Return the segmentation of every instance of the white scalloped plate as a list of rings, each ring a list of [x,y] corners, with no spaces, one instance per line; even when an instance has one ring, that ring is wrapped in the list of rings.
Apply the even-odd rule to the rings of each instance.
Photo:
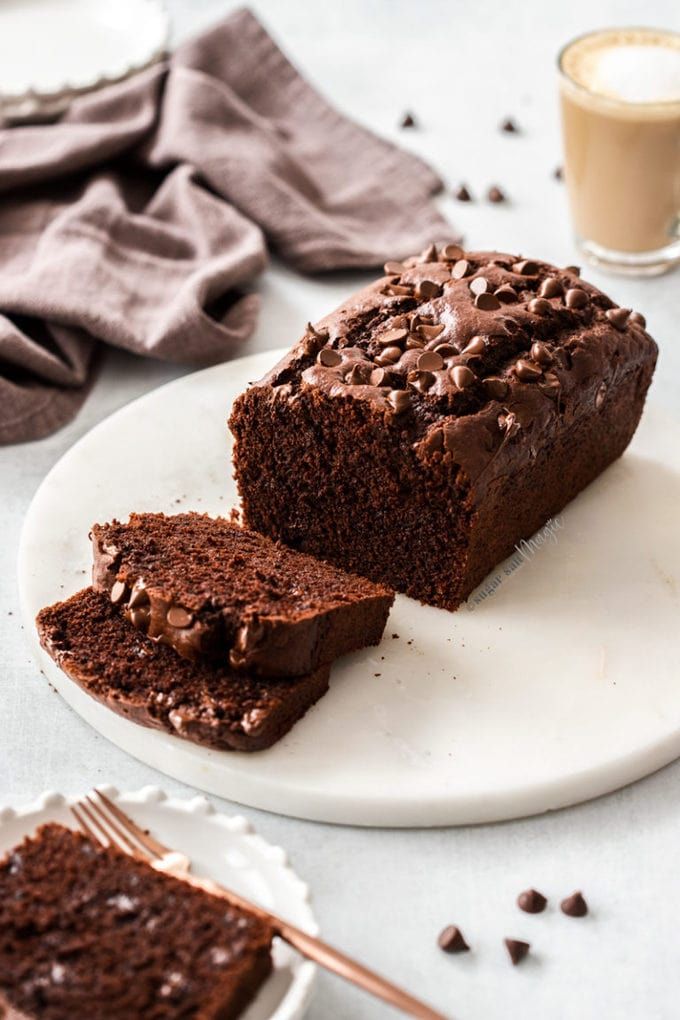
[[[309,901],[309,890],[290,867],[285,852],[254,833],[249,823],[242,816],[228,816],[216,811],[206,797],[198,796],[190,800],[168,798],[160,788],[148,787],[136,792],[119,794],[114,787],[102,786],[103,790],[113,799],[141,826],[148,829],[165,844],[187,855],[192,862],[192,873],[217,881],[283,917],[311,934],[319,934]],[[243,1015],[243,1020],[300,1020],[310,1003],[316,967],[277,939],[274,946],[274,971],[251,1006]],[[47,793],[20,810],[0,809],[0,857],[45,822],[57,822],[76,828],[67,804],[75,800],[56,793]]]
[[[494,595],[451,614],[398,596],[381,646],[342,658],[333,667],[330,692],[271,750],[251,755],[212,751],[125,720],[87,696],[39,649],[33,619],[40,608],[82,588],[91,556],[87,534],[92,523],[144,510],[226,512],[236,503],[225,420],[234,397],[278,359],[276,350],[234,361],[183,378],[133,402],[93,429],[64,456],[41,485],[26,516],[19,558],[20,595],[25,626],[41,668],[70,705],[102,734],[149,765],[210,793],[268,810],[317,820],[355,824],[415,826],[486,822],[548,810],[600,795],[650,773],[680,755],[680,527],[680,425],[649,407],[628,453],[567,507],[558,533],[520,558],[521,568],[500,567]]]
[[[169,19],[162,0],[3,0],[0,4],[0,117],[17,120],[57,114],[63,110],[75,95],[124,78],[158,60],[166,50],[169,33]]]

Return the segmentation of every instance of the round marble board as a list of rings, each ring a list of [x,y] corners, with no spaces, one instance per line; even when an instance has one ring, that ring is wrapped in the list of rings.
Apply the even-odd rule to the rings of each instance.
[[[652,772],[680,755],[680,422],[665,420],[650,406],[628,453],[570,505],[543,533],[499,567],[468,603],[453,615],[398,595],[381,646],[346,657],[333,666],[330,692],[272,750],[254,754],[214,752],[126,721],[88,697],[40,650],[32,623],[38,610],[89,583],[89,529],[93,522],[126,517],[129,512],[197,510],[222,515],[237,503],[226,422],[232,400],[275,362],[280,352],[267,352],[189,375],[133,402],[93,429],[65,455],[43,482],[26,517],[19,558],[22,612],[39,666],[71,706],[102,734],[138,759],[192,786],[244,804],[307,819],[373,826],[425,826],[487,822],[549,810],[600,795]]]

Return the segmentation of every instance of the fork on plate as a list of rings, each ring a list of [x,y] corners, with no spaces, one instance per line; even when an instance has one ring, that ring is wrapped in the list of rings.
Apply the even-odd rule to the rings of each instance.
[[[113,846],[156,867],[167,865],[163,870],[223,898],[233,906],[248,912],[269,925],[276,935],[296,949],[300,954],[360,987],[417,1020],[448,1020],[444,1016],[341,952],[232,891],[211,881],[204,881],[192,877],[186,869],[177,866],[184,858],[142,829],[102,792],[95,790],[69,807],[83,832],[104,847]]]

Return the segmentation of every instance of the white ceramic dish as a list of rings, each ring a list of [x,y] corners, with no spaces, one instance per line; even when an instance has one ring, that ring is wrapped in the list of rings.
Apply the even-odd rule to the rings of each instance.
[[[193,873],[217,881],[285,918],[311,934],[318,934],[318,929],[309,902],[308,888],[293,872],[282,849],[269,844],[256,834],[242,816],[231,817],[217,812],[205,797],[200,796],[187,800],[169,798],[157,787],[148,787],[133,793],[119,794],[113,787],[103,788],[141,827],[147,828],[165,844],[186,854],[192,861]],[[309,1004],[315,975],[315,966],[302,958],[279,939],[274,944],[274,971],[244,1016],[242,1020],[300,1020]],[[21,810],[0,809],[0,856],[49,820],[76,827],[67,805],[75,799],[54,793],[48,793]]]
[[[236,501],[225,421],[234,397],[275,362],[279,352],[268,352],[191,375],[135,401],[96,427],[67,453],[43,482],[26,516],[18,562],[23,617],[39,665],[71,706],[105,736],[141,760],[198,788],[256,807],[312,819],[365,825],[420,826],[484,822],[549,810],[602,794],[650,773],[680,755],[680,527],[680,425],[648,409],[629,452],[571,504],[548,539],[499,570],[495,594],[451,614],[398,597],[381,646],[346,658],[334,666],[330,693],[272,750],[254,755],[213,752],[133,724],[94,702],[61,673],[39,648],[32,623],[38,610],[84,586],[90,559],[88,529],[92,523],[145,510],[226,512]]]
[[[10,0],[0,3],[0,120],[20,121],[53,116],[63,111],[74,96],[102,85],[120,80],[160,59],[166,49],[169,35],[169,20],[163,0]]]

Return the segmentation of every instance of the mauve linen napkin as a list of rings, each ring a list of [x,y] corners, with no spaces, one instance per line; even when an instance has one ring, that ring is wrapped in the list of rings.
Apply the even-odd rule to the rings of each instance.
[[[349,121],[327,104],[293,68],[251,12],[241,9],[199,37],[179,47],[168,60],[126,81],[78,99],[57,124],[0,129],[0,443],[43,437],[71,419],[87,394],[98,341],[153,357],[204,365],[228,358],[255,327],[259,298],[242,290],[266,265],[266,244],[296,268],[305,272],[374,265],[415,252],[433,239],[452,239],[452,230],[430,200],[442,182],[425,163]]]

